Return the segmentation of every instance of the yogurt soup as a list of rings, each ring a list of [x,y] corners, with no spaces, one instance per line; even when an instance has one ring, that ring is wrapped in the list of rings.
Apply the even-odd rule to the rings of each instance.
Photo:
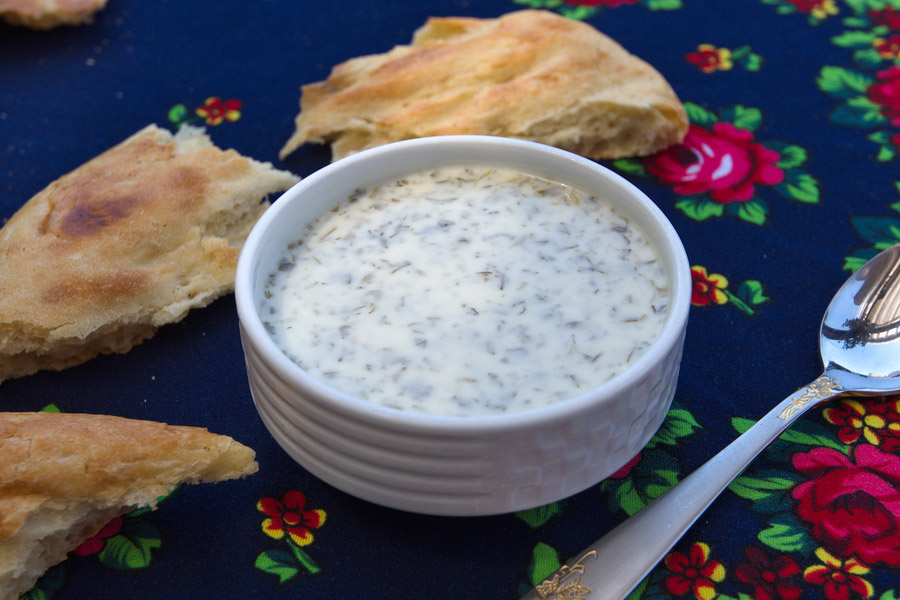
[[[667,312],[668,285],[652,249],[631,224],[606,203],[567,186],[511,170],[479,167],[450,167],[408,175],[399,180],[359,190],[312,224],[287,248],[267,283],[259,311],[270,334],[285,353],[309,374],[337,390],[377,404],[406,411],[455,416],[488,415],[527,410],[572,398],[604,383],[640,358],[661,332]]]

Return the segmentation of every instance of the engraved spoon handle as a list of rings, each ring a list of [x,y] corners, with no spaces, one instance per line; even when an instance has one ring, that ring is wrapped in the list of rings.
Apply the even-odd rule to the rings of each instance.
[[[524,596],[522,600],[559,600],[563,599],[620,600],[632,591],[677,542],[708,507],[758,454],[788,428],[791,422],[807,409],[846,391],[827,369],[824,375],[789,396],[732,443],[663,495],[623,522],[559,569]]]

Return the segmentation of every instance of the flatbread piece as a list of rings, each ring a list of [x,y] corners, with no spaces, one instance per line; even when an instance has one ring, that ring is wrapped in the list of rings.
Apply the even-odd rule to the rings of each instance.
[[[66,25],[78,25],[92,22],[95,14],[106,6],[108,0],[0,0],[0,15],[8,24],[44,30]]]
[[[243,241],[268,204],[266,198],[295,184],[297,176],[214,146],[200,128],[182,126],[177,135],[151,125],[56,181],[33,197],[0,230],[0,381],[46,369],[60,369],[78,364],[102,353],[121,353],[153,335],[158,327],[181,320],[190,309],[204,306],[233,289],[237,258]]]
[[[334,160],[367,148],[405,139],[450,134],[483,134],[532,140],[572,151],[595,160],[651,154],[684,139],[689,124],[686,114],[674,91],[658,71],[588,24],[543,11],[522,10],[494,19],[460,18],[432,18],[415,33],[411,45],[400,45],[386,53],[354,58],[335,66],[327,80],[303,85],[295,132],[281,150],[282,159],[306,142],[330,143]]]
[[[158,499],[180,484],[223,481],[247,476],[258,470],[254,451],[227,436],[209,433],[206,429],[100,415],[40,412],[36,413],[0,413],[0,600],[13,600],[30,589],[41,575],[117,516],[139,507],[155,507]]]

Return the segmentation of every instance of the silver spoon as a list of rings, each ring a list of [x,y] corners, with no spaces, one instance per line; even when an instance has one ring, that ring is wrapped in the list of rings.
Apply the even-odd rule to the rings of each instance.
[[[827,308],[820,327],[820,352],[825,369],[821,376],[789,396],[749,429],[702,466],[663,495],[623,522],[563,566],[521,599],[526,600],[599,600],[620,600],[636,587],[708,507],[758,454],[790,426],[793,421],[811,407],[843,394],[880,395],[900,392],[900,243],[883,251],[865,264],[841,287]]]

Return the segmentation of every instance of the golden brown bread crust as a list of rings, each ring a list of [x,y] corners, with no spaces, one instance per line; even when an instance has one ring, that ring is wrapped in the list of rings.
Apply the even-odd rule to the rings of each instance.
[[[60,369],[86,361],[100,353],[124,352],[153,334],[159,326],[181,320],[191,308],[203,306],[232,289],[239,248],[268,203],[263,201],[268,195],[288,188],[299,179],[293,175],[212,145],[199,128],[184,127],[175,135],[151,125],[56,181],[33,197],[0,230],[0,381],[46,369]]]
[[[334,158],[393,141],[436,135],[477,134],[520,138],[549,144],[595,159],[651,154],[683,139],[689,124],[680,101],[661,74],[589,25],[545,11],[522,10],[494,19],[432,18],[416,32],[411,45],[395,47],[387,53],[355,58],[335,66],[327,80],[303,86],[295,133],[280,151],[283,158],[305,142],[331,143]]]
[[[254,452],[229,437],[210,433],[205,429],[100,415],[41,413],[0,413],[0,598],[14,598],[31,587],[43,571],[65,558],[66,554],[94,534],[113,517],[141,506],[154,507],[157,499],[183,483],[215,482],[247,476],[258,470]]]
[[[9,24],[28,27],[34,29],[49,29],[64,25],[78,25],[92,22],[94,14],[104,8],[108,0],[0,0],[0,16]]]

